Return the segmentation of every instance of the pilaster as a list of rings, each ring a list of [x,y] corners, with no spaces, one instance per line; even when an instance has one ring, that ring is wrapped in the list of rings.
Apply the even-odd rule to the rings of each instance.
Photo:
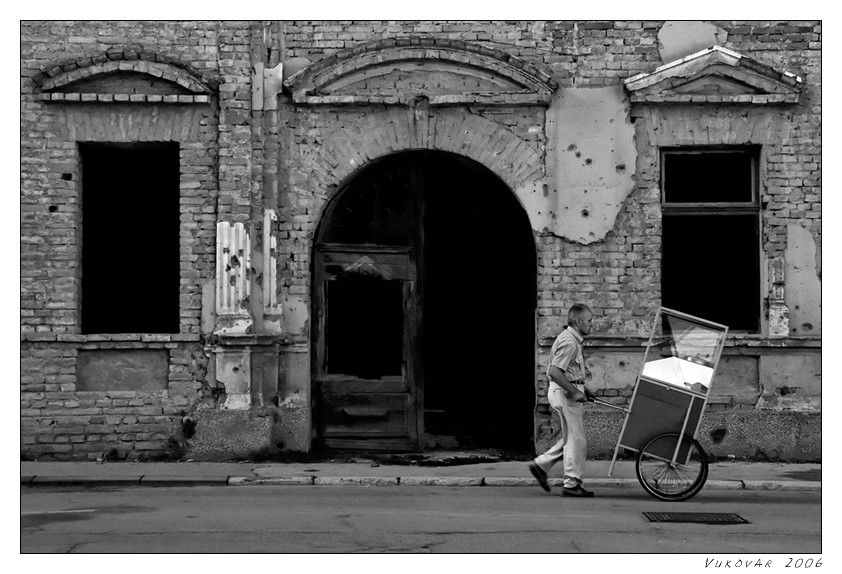
[[[281,70],[265,70],[263,24],[233,21],[221,35],[218,46],[220,74],[224,80],[219,89],[220,120],[218,131],[219,159],[219,202],[217,212],[216,274],[214,294],[214,337],[207,351],[213,355],[213,374],[223,400],[219,405],[222,410],[248,410],[270,406],[276,399],[278,380],[278,343],[283,337],[280,306],[277,301],[276,266],[275,210],[264,206],[264,173],[266,164],[277,160],[264,155],[264,99],[271,101],[273,85],[281,83],[272,79]]]
[[[769,280],[770,288],[768,300],[769,328],[769,337],[789,337],[789,310],[784,300],[785,288],[785,262],[783,258],[779,257],[772,259],[769,263]]]

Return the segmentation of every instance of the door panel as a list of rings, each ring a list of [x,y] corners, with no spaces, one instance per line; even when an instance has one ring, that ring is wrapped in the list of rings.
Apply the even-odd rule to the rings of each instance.
[[[326,437],[352,437],[375,436],[394,438],[407,438],[409,434],[406,412],[407,393],[380,393],[364,392],[356,393],[348,392],[343,381],[323,383],[322,389],[326,407],[324,412],[325,432]]]
[[[417,444],[415,388],[411,369],[407,366],[413,342],[414,313],[408,312],[415,297],[414,267],[407,249],[376,248],[356,246],[348,247],[330,245],[317,250],[316,277],[318,284],[316,306],[320,311],[317,317],[316,383],[320,392],[321,430],[326,446],[339,448],[396,449],[413,449]]]

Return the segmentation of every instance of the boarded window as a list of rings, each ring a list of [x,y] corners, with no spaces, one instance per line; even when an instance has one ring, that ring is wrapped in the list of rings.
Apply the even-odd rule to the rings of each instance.
[[[166,390],[168,386],[168,352],[164,349],[110,349],[108,350],[79,350],[77,357],[77,374],[76,391],[153,391]]]
[[[80,145],[82,168],[82,252],[81,327],[83,333],[177,333],[179,329],[179,149],[177,143],[119,144],[89,143]]]
[[[760,230],[757,184],[757,154],[755,149],[678,149],[662,151],[663,230],[662,243],[662,301],[664,306],[728,326],[733,331],[758,332],[760,327]]]

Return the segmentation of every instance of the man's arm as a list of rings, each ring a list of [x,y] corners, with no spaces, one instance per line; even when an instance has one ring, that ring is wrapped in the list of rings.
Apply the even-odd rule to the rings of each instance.
[[[579,402],[586,402],[587,399],[585,393],[577,389],[569,380],[561,369],[555,366],[550,366],[548,373],[549,377],[564,390],[566,391],[572,400]]]

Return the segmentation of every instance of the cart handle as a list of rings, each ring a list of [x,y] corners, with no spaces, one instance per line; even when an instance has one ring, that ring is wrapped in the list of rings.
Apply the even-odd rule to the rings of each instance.
[[[599,405],[608,407],[628,413],[631,411],[624,407],[613,404],[599,399],[594,397],[588,397],[588,402],[592,402]]]

